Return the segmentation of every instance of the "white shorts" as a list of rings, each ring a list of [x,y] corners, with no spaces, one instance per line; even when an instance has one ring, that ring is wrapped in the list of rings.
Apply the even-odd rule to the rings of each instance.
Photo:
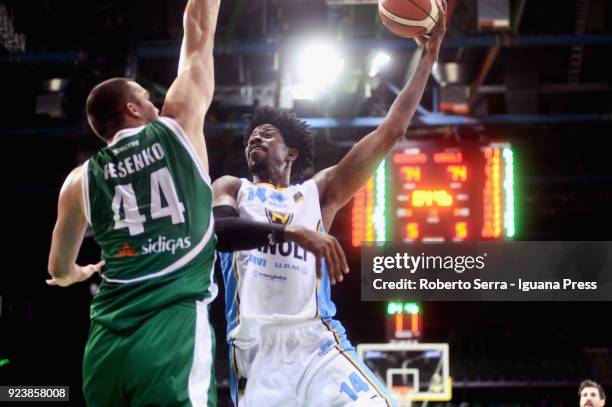
[[[237,407],[303,407],[362,406],[396,406],[388,391],[358,357],[349,343],[336,332],[329,323],[321,320],[315,320],[295,325],[281,326],[276,325],[263,328],[259,346],[245,350],[230,346],[233,382],[232,392],[237,398]]]

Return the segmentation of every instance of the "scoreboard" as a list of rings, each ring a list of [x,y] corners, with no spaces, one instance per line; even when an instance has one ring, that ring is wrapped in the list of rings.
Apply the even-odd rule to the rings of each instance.
[[[371,179],[355,196],[352,214],[352,246],[359,246],[364,241],[385,241],[428,242],[511,239],[515,235],[514,190],[514,164],[512,147],[507,143],[466,142],[451,144],[440,141],[404,141],[397,145],[380,165]]]

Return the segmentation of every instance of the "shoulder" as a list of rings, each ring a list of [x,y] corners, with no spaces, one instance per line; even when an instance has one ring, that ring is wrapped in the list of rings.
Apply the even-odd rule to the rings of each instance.
[[[337,166],[337,165],[325,169],[320,171],[314,175],[311,179],[315,184],[317,188],[322,203],[324,203],[326,198],[329,194],[328,187],[329,181],[333,174]]]
[[[189,140],[186,132],[179,122],[172,118],[168,117],[160,116],[158,119],[147,124],[144,128],[145,133],[151,134],[169,136],[172,138],[177,139],[183,142]]]
[[[81,209],[83,208],[83,188],[85,165],[80,165],[71,171],[69,175],[67,176],[61,189],[59,198],[60,204],[67,205]]]
[[[223,205],[229,205],[237,208],[237,197],[241,187],[242,182],[239,178],[231,176],[222,176],[214,181],[212,185],[213,195],[213,207]]]
[[[212,184],[213,190],[213,194],[218,196],[223,195],[229,195],[235,197],[240,189],[242,185],[241,179],[233,176],[226,175],[219,178],[215,180]]]
[[[83,180],[84,175],[85,165],[83,164],[73,169],[66,178],[62,187],[61,193],[64,193],[76,188],[81,188]]]
[[[240,185],[241,187],[242,182],[240,178],[228,175],[226,175],[216,179],[213,183],[213,186],[217,185],[217,186],[225,188],[232,187],[236,187],[239,189]]]
[[[174,133],[178,133],[182,136],[185,132],[181,125],[174,118],[166,116],[160,116],[157,121],[154,121],[148,124],[153,127],[156,126],[161,126],[172,131]]]

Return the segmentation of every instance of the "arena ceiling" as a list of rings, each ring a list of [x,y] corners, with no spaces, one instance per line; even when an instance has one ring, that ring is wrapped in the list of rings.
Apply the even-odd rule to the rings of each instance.
[[[510,22],[506,28],[494,31],[482,27],[483,11],[478,0],[449,0],[450,22],[445,47],[440,58],[441,72],[454,68],[458,76],[456,83],[448,84],[438,77],[438,96],[429,90],[422,101],[425,108],[435,111],[435,100],[465,98],[472,114],[483,116],[502,114],[596,114],[609,112],[611,63],[607,55],[612,43],[610,16],[612,8],[603,0],[552,1],[514,0],[499,1]],[[218,87],[217,104],[219,120],[235,118],[229,110],[264,102],[281,103],[285,72],[300,47],[311,38],[323,38],[338,49],[346,60],[342,83],[334,94],[323,102],[295,102],[293,107],[307,116],[377,116],[381,110],[367,103],[368,93],[363,90],[370,82],[367,76],[369,60],[377,49],[385,49],[391,56],[391,65],[379,75],[383,82],[402,86],[414,49],[414,42],[393,37],[380,23],[375,5],[330,5],[324,0],[223,0],[217,33],[216,79]],[[6,40],[1,55],[3,69],[28,81],[31,92],[39,92],[43,82],[51,78],[64,78],[73,83],[63,102],[65,110],[78,109],[85,88],[100,78],[112,75],[128,75],[144,81],[162,97],[175,72],[177,51],[181,36],[182,0],[68,2],[57,0],[2,0],[14,32],[24,35],[25,45],[23,50],[9,52]],[[389,104],[392,95],[383,98]]]

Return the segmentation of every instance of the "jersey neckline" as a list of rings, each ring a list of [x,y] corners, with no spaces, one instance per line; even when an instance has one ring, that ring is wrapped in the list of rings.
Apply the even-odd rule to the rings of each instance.
[[[123,139],[134,135],[138,133],[143,129],[144,129],[145,125],[140,126],[131,128],[126,128],[118,131],[114,136],[112,140],[107,146],[111,146]]]

